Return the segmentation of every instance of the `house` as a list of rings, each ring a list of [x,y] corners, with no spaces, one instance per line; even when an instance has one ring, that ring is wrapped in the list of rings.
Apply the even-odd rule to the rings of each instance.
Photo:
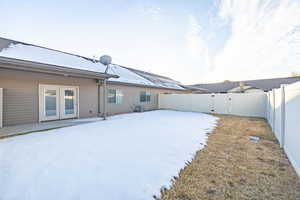
[[[268,79],[250,80],[240,81],[226,81],[218,83],[214,83],[200,84],[189,85],[188,87],[198,88],[207,90],[207,93],[236,93],[247,92],[245,93],[254,92],[265,92],[269,91],[273,89],[280,88],[280,85],[285,84],[289,84],[294,83],[298,81],[300,81],[300,76],[295,76],[293,77],[278,78]]]
[[[182,87],[180,83],[167,77],[122,66],[115,64],[111,64],[105,74],[106,67],[97,60],[69,53],[25,43],[3,38],[0,38],[0,88],[3,88],[3,112],[2,120],[4,126],[9,125],[31,123],[72,118],[78,118],[95,117],[103,115],[103,81],[107,78],[107,114],[111,115],[118,113],[132,112],[136,106],[142,106],[146,110],[157,109],[158,93],[185,93],[190,91]]]
[[[240,82],[238,87],[233,88],[227,91],[227,93],[251,93],[260,92],[264,92],[264,90],[250,85],[245,84],[244,82]]]

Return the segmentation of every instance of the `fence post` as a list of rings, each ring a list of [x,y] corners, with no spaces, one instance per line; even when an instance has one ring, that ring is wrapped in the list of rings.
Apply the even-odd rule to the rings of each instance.
[[[267,95],[266,102],[266,118],[269,125],[270,123],[270,92],[267,92],[266,95]]]
[[[280,147],[283,148],[284,148],[285,138],[285,85],[281,85],[281,140]]]
[[[273,115],[272,128],[272,129],[275,134],[276,119],[275,120],[276,115],[276,111],[275,102],[276,98],[275,89],[272,89],[272,99],[273,103],[272,107],[273,111]]]
[[[0,88],[0,128],[4,127],[3,126],[3,88]]]

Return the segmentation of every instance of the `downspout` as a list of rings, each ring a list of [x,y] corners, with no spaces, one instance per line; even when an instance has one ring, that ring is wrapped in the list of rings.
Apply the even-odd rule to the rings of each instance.
[[[106,120],[106,94],[107,96],[106,92],[107,80],[109,78],[105,78],[102,80],[97,80],[98,84],[98,116],[101,116],[103,117],[104,120]],[[103,93],[102,91],[103,100],[102,98],[103,104],[103,110],[102,115],[101,114],[101,103],[100,99],[101,94],[100,89],[101,91],[101,86],[103,86]]]
[[[106,120],[106,79],[107,81],[106,77],[103,82],[103,120]]]
[[[107,97],[106,99],[107,93],[106,89],[107,83],[107,79],[108,79],[110,78],[105,78],[103,82],[103,120],[106,120],[106,114],[107,116],[106,109],[106,101]],[[105,74],[107,74],[109,66],[109,64],[107,64],[106,67]]]
[[[98,117],[99,117],[101,112],[100,105],[100,89],[101,87],[100,80],[97,80],[98,86],[98,95],[97,93],[98,99]]]

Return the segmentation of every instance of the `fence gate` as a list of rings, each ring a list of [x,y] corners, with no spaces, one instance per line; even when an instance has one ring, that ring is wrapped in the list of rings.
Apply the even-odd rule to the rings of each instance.
[[[211,101],[210,108],[211,112],[215,113],[224,114],[231,114],[232,112],[232,103],[233,97],[229,94],[219,94],[217,95],[213,94],[212,93],[210,103]]]
[[[230,114],[232,110],[232,98],[230,94],[213,94],[211,95],[210,104],[210,110],[212,113],[225,114]]]

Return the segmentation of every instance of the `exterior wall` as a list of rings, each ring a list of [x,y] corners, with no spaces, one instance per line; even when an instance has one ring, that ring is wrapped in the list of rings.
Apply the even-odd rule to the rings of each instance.
[[[135,106],[140,105],[144,106],[145,111],[146,110],[151,110],[158,109],[158,94],[161,93],[181,93],[184,91],[178,91],[166,89],[146,88],[145,87],[129,86],[110,84],[107,85],[107,90],[110,89],[119,89],[122,91],[123,95],[123,100],[121,104],[108,103],[106,98],[106,110],[108,115],[111,115],[121,113],[126,113],[133,112]],[[140,102],[140,92],[143,91],[147,91],[151,92],[151,101],[149,102]],[[103,100],[101,96],[100,101],[100,114],[103,114]],[[100,89],[100,93],[102,97],[103,92],[103,88],[101,85]]]
[[[264,92],[264,90],[260,89],[247,86],[248,87],[250,88],[245,88],[243,93],[253,93],[260,92]],[[236,87],[238,88],[234,88],[228,91],[227,93],[242,93],[240,87]]]
[[[81,118],[88,117],[93,117],[97,116],[98,110],[98,87],[95,80],[91,79],[67,77],[56,75],[11,70],[4,69],[0,68],[0,88],[3,88],[3,125],[10,125],[38,122],[39,116],[38,108],[39,104],[38,100],[39,84],[61,85],[72,86],[79,86],[79,115]]]
[[[3,88],[3,125],[10,125],[30,123],[34,123],[39,121],[39,84],[69,86],[79,86],[79,117],[81,118],[98,116],[98,105],[100,105],[100,114],[102,114],[103,106],[103,89],[101,85],[100,90],[100,98],[98,103],[98,86],[95,80],[84,78],[76,78],[42,73],[28,72],[15,70],[11,70],[0,68],[0,88]],[[133,112],[135,105],[143,105],[146,110],[158,109],[158,93],[182,93],[188,91],[180,91],[165,89],[149,88],[134,86],[128,86],[108,84],[106,89],[113,88],[122,90],[123,94],[123,102],[120,104],[115,104],[107,103],[107,113],[110,115],[115,114]],[[151,102],[140,103],[140,91],[151,91]]]
[[[251,93],[262,92],[263,94],[264,91],[260,89],[249,89],[244,91],[246,92],[244,93]]]

